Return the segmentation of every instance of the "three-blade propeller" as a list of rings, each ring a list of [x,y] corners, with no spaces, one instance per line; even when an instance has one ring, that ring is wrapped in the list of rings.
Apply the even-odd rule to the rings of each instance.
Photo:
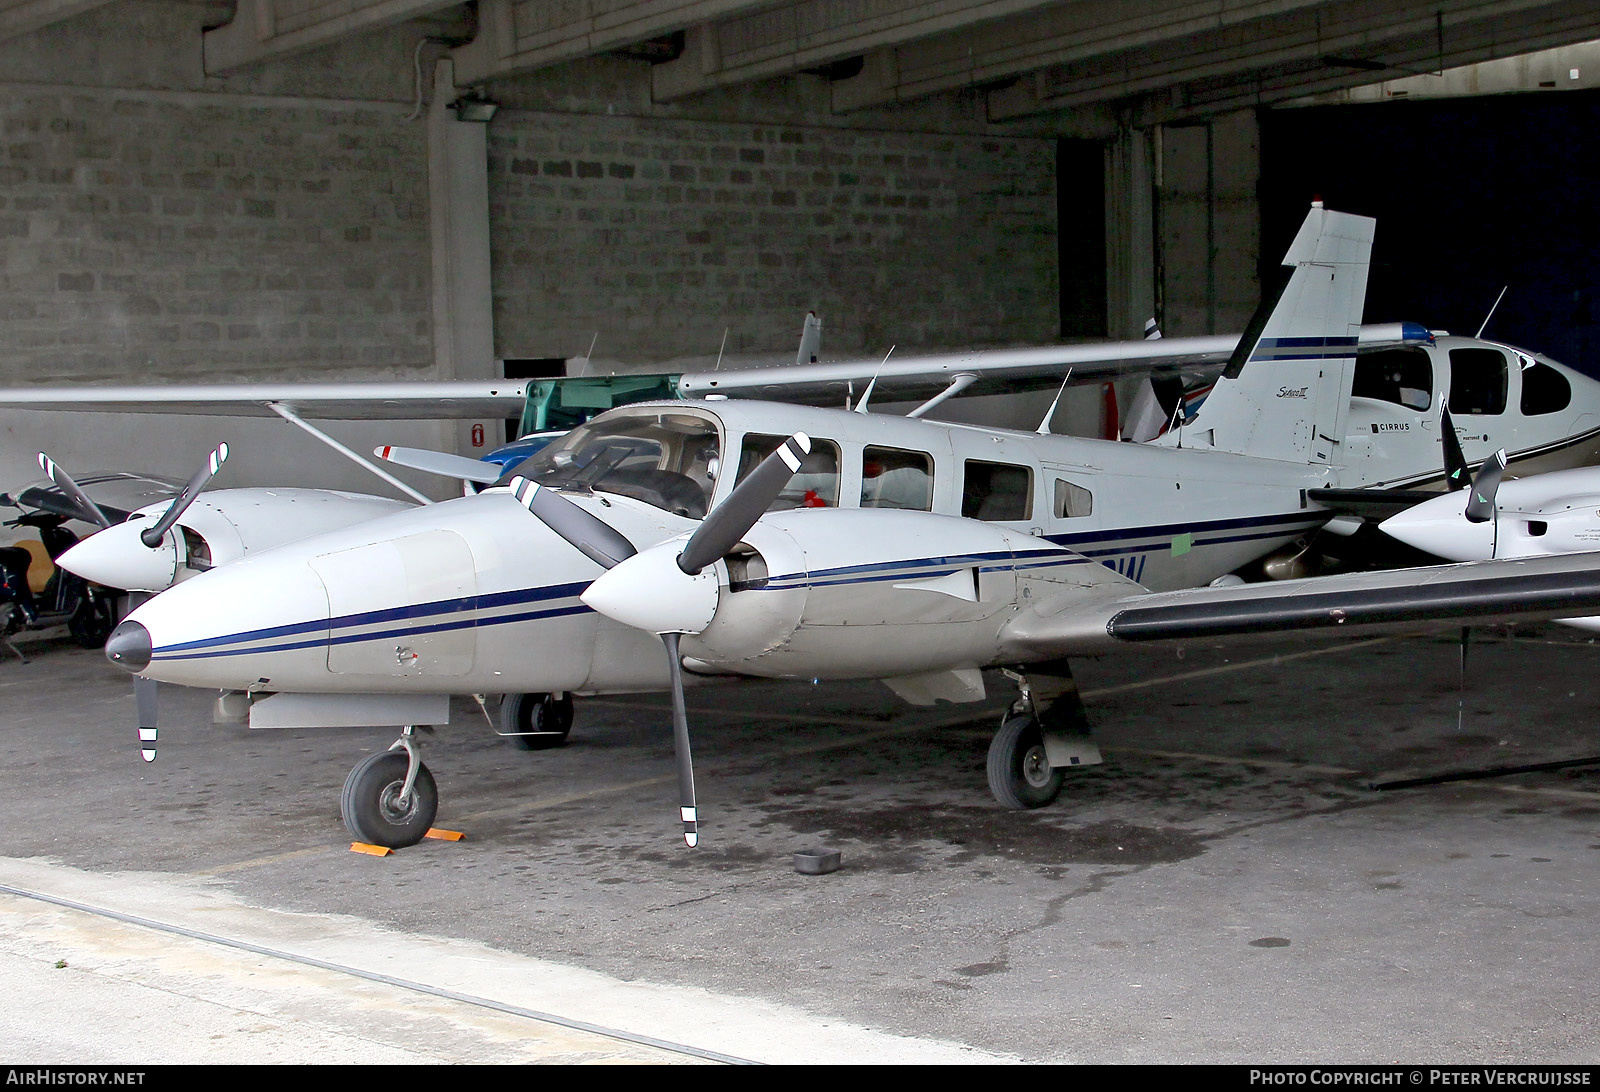
[[[555,533],[606,570],[581,597],[600,614],[658,634],[668,653],[681,817],[686,845],[698,844],[698,821],[679,644],[682,635],[702,632],[715,614],[717,587],[715,574],[705,571],[731,552],[784,490],[810,450],[810,439],[803,433],[795,433],[738,484],[725,501],[710,512],[680,549],[675,540],[640,552],[623,534],[593,513],[553,491],[521,477],[511,479],[511,494]]]

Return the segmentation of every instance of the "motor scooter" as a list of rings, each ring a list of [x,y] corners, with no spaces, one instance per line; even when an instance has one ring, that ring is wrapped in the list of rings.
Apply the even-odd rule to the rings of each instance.
[[[37,529],[43,551],[23,545],[0,547],[0,643],[28,662],[10,638],[25,630],[41,630],[64,624],[75,641],[83,648],[102,647],[116,623],[116,591],[93,584],[55,565],[53,561],[79,541],[78,536],[63,526],[69,517],[45,511],[27,512],[3,524],[8,527],[28,526]]]

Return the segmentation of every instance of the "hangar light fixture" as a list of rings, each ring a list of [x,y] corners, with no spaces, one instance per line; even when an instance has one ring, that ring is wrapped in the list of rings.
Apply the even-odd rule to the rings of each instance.
[[[451,103],[449,108],[454,111],[458,120],[464,122],[488,123],[494,117],[500,107],[499,103],[491,99],[479,88],[473,88]]]

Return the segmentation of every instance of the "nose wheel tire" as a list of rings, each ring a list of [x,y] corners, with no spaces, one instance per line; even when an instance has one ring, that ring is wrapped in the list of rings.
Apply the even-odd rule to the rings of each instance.
[[[547,694],[513,694],[506,696],[501,708],[499,731],[519,749],[532,751],[559,747],[566,743],[573,721],[574,712],[572,698],[568,695],[557,698]]]
[[[987,775],[992,794],[1004,807],[1019,810],[1041,807],[1053,802],[1063,786],[1064,771],[1050,766],[1039,724],[1032,715],[1016,715],[1005,719],[990,745],[987,760]]]
[[[417,844],[432,825],[437,811],[438,796],[434,779],[425,765],[420,765],[409,798],[401,799],[410,760],[403,749],[373,754],[355,766],[347,777],[341,796],[341,812],[348,829],[359,842],[396,849]]]

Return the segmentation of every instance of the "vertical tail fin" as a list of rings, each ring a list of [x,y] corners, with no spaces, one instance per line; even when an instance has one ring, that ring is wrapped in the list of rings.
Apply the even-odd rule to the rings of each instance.
[[[1276,291],[1267,291],[1227,367],[1193,421],[1178,430],[1172,442],[1186,448],[1211,448],[1265,458],[1320,465],[1336,465],[1343,437],[1375,223],[1371,218],[1324,210],[1319,201],[1314,204],[1282,263],[1291,270]]]
[[[817,363],[821,348],[822,324],[814,312],[809,312],[803,324],[802,334],[795,363],[800,365]]]

